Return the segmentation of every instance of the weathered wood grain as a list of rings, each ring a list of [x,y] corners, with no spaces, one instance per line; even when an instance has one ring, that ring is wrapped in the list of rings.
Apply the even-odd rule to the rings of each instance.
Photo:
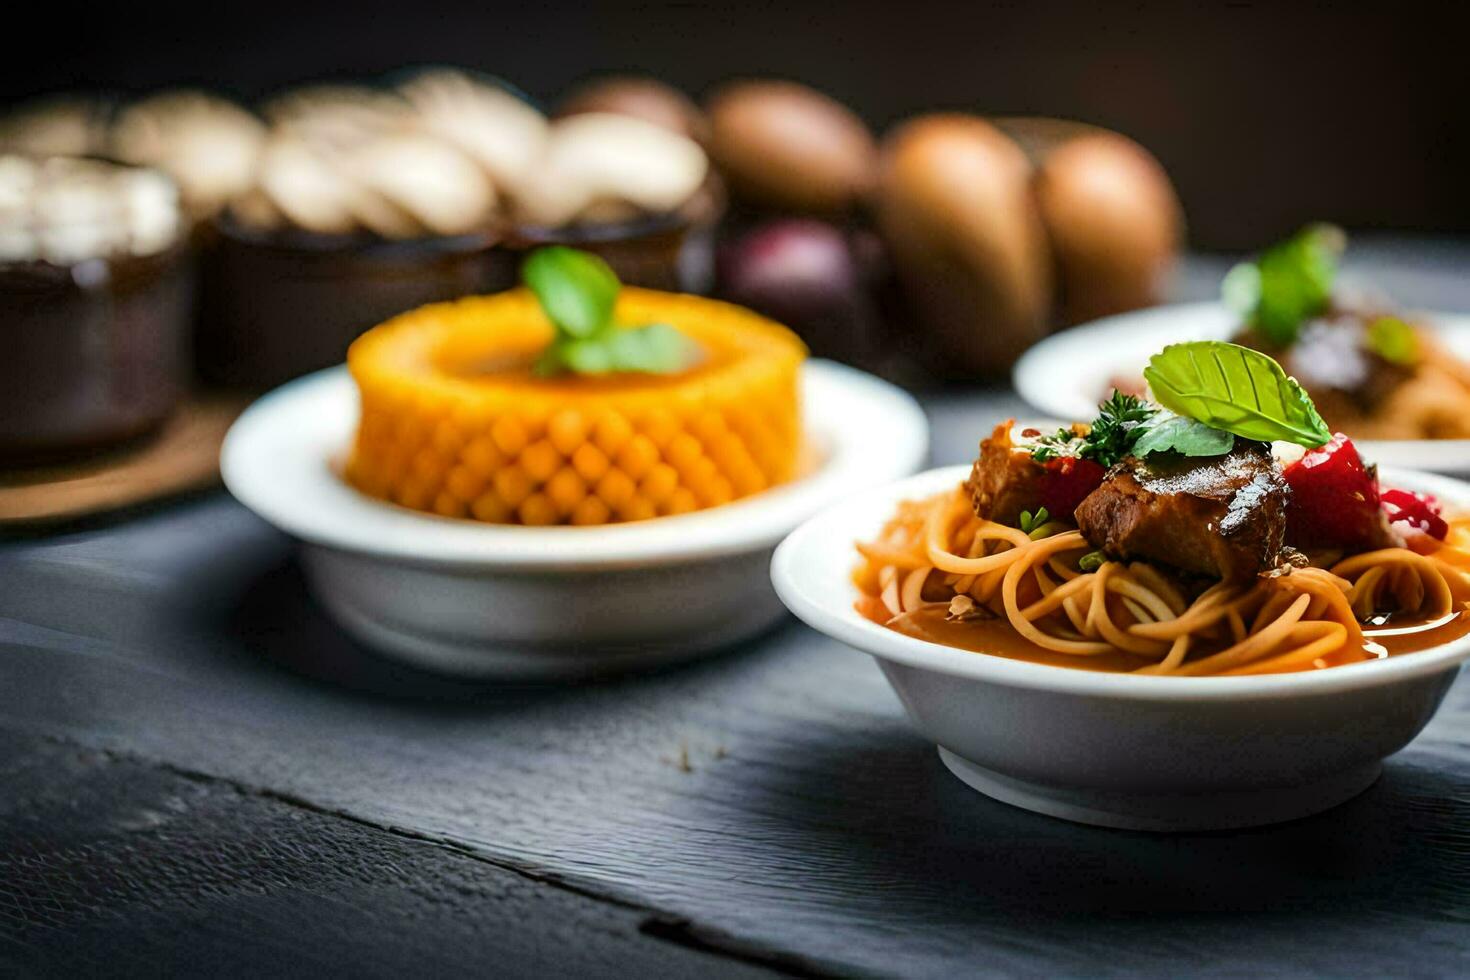
[[[321,974],[387,978],[463,972],[501,976],[770,976],[770,971],[646,938],[651,919],[644,911],[553,888],[455,850],[291,805],[217,781],[193,779],[111,755],[25,736],[0,740],[0,841],[0,973],[57,975],[246,976]]]
[[[1270,831],[1184,838],[1122,834],[1071,826],[994,804],[953,781],[901,719],[898,707],[870,662],[791,625],[753,651],[663,675],[580,689],[466,690],[373,661],[349,644],[305,600],[285,543],[222,499],[100,534],[13,550],[0,563],[6,585],[0,606],[0,728],[56,734],[219,776],[378,824],[450,840],[510,865],[689,920],[714,943],[796,957],[814,968],[933,975],[983,963],[1007,972],[1169,971],[1184,961],[1236,972],[1345,971],[1358,963],[1470,965],[1470,688],[1457,687],[1441,716],[1370,794],[1328,815]]]
[[[289,543],[224,498],[210,498],[116,526],[0,547],[0,732],[51,735],[160,762],[371,824],[455,843],[496,863],[660,914],[703,944],[813,970],[929,976],[979,972],[1062,975],[1195,974],[1463,975],[1470,970],[1470,689],[1460,682],[1435,722],[1366,795],[1325,815],[1268,830],[1166,837],[1083,828],[989,802],[956,782],[904,722],[896,702],[871,662],[792,623],[744,650],[688,669],[578,688],[470,688],[384,663],[346,640],[308,600]],[[946,391],[928,397],[937,463],[959,462],[972,451],[975,434],[1018,406],[1008,393]],[[1424,304],[1470,308],[1470,283],[1456,293]]]

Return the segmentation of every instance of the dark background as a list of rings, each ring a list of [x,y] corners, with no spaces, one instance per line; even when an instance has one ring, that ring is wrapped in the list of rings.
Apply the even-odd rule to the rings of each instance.
[[[782,75],[806,81],[848,102],[880,129],[918,110],[943,108],[1070,117],[1118,129],[1152,148],[1174,176],[1184,201],[1195,248],[1247,249],[1312,219],[1333,219],[1353,229],[1470,233],[1470,82],[1462,5],[1285,3],[1166,4],[865,2],[611,2],[468,3],[437,0],[196,3],[25,6],[40,20],[36,27],[6,28],[0,102],[55,90],[107,89],[124,93],[183,83],[207,85],[250,99],[298,82],[327,77],[369,77],[410,64],[445,61],[498,74],[546,101],[588,73],[646,71],[698,95],[723,79],[745,75]]]

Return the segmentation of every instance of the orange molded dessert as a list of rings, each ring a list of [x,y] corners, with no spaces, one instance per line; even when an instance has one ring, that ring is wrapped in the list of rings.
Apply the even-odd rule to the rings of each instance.
[[[697,297],[623,288],[615,307],[618,323],[669,323],[703,348],[699,363],[670,376],[637,373],[540,377],[532,370],[537,356],[553,338],[553,327],[527,289],[423,307],[380,325],[352,344],[347,363],[362,395],[362,421],[347,469],[348,480],[364,493],[415,509],[497,523],[591,525],[650,518],[717,506],[789,480],[794,475],[801,437],[797,372],[806,350],[788,329],[738,307]]]

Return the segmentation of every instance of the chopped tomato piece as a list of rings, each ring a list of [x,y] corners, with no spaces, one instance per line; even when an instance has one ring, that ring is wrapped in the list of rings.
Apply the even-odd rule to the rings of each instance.
[[[1305,549],[1337,548],[1362,550],[1382,546],[1386,537],[1375,468],[1365,466],[1351,440],[1339,433],[1321,447],[1307,452],[1301,459],[1285,468],[1282,474],[1293,492],[1287,509],[1286,542],[1292,546]]]
[[[1409,530],[1421,532],[1440,541],[1444,540],[1448,533],[1448,523],[1443,519],[1441,505],[1433,496],[1399,489],[1384,490],[1381,496],[1382,507],[1391,525],[1401,530]]]
[[[1071,521],[1073,513],[1082,500],[1101,484],[1106,472],[1104,467],[1092,460],[1064,456],[1049,460],[1042,465],[1046,471],[1040,481],[1041,503],[1052,516]]]

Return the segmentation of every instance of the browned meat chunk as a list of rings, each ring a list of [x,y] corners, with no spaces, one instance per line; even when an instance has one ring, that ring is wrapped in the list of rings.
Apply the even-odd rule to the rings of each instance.
[[[1094,546],[1115,560],[1150,559],[1182,569],[1228,580],[1243,580],[1277,566],[1282,551],[1289,490],[1267,444],[1237,440],[1235,449],[1225,456],[1202,459],[1163,454],[1140,460],[1131,456],[1113,467],[1101,486],[1082,501],[1074,513],[1080,530]]]
[[[1045,474],[1043,466],[1033,460],[1030,447],[1014,445],[1011,435],[1014,419],[995,427],[991,436],[981,442],[979,456],[966,483],[977,517],[1016,527],[1021,511],[1034,511],[1042,498],[1040,483]]]

